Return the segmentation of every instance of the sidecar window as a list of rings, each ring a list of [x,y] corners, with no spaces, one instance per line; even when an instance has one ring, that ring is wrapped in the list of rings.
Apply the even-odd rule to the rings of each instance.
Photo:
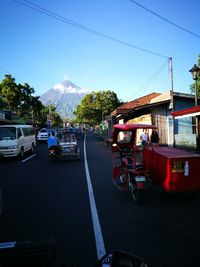
[[[125,143],[129,143],[131,141],[131,137],[132,133],[131,131],[120,131],[118,134],[117,139],[117,143],[121,143],[119,144]]]

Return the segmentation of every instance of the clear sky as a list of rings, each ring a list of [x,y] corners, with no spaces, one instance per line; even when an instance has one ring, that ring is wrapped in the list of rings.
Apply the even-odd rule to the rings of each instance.
[[[192,77],[188,70],[197,63],[200,52],[200,0],[194,0],[139,0],[135,1],[146,8],[139,7],[134,1],[128,0],[35,0],[28,1],[20,0],[0,0],[0,6],[0,80],[4,79],[4,74],[10,74],[15,78],[17,83],[27,83],[35,89],[35,94],[40,96],[55,85],[67,79],[82,88],[90,91],[103,90],[110,90],[116,92],[119,99],[129,101],[153,92],[165,92],[169,90],[171,85],[168,58],[172,56],[174,92],[190,93],[189,85],[193,83]],[[171,21],[185,30],[178,28],[165,20]],[[153,12],[166,19],[164,20],[153,14]],[[36,11],[40,7],[40,12]]]

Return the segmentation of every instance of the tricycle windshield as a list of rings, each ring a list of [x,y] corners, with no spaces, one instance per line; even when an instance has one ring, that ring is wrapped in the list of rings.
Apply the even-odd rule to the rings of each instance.
[[[132,148],[138,143],[139,137],[139,131],[151,129],[155,129],[156,128],[154,125],[142,124],[115,124],[113,128],[113,138],[112,142],[113,144],[117,144],[117,146],[112,147],[112,152],[118,152],[119,150],[119,148],[121,148],[125,146],[130,149],[134,149]]]
[[[126,144],[130,142],[131,140],[132,132],[130,131],[119,131],[117,137],[117,143],[120,144]]]

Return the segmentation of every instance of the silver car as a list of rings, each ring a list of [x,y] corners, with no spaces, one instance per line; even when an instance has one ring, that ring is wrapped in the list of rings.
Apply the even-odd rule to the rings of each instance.
[[[47,142],[48,138],[48,132],[46,128],[43,128],[38,132],[37,137],[37,141],[40,142],[45,142],[43,141]]]

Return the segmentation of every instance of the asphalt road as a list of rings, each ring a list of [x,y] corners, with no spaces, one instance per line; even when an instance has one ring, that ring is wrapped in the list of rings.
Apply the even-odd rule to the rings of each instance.
[[[83,139],[78,141],[81,149],[81,161],[57,161],[53,162],[48,159],[46,144],[38,144],[35,152],[35,156],[24,162],[17,159],[0,160],[0,183],[3,193],[4,206],[0,221],[0,242],[33,240],[50,237],[55,238],[57,247],[57,266],[64,262],[81,266],[95,266],[98,257],[97,252],[99,244],[96,245],[92,217],[85,168]],[[135,254],[145,259],[149,266],[156,267],[176,266],[181,267],[200,266],[199,252],[200,248],[200,198],[191,199],[184,194],[167,194],[160,188],[153,186],[146,191],[141,205],[135,205],[128,191],[119,191],[112,182],[112,162],[110,148],[103,145],[97,137],[92,135],[86,135],[86,153],[89,173],[93,191],[104,245],[107,252],[117,249],[121,249]]]

